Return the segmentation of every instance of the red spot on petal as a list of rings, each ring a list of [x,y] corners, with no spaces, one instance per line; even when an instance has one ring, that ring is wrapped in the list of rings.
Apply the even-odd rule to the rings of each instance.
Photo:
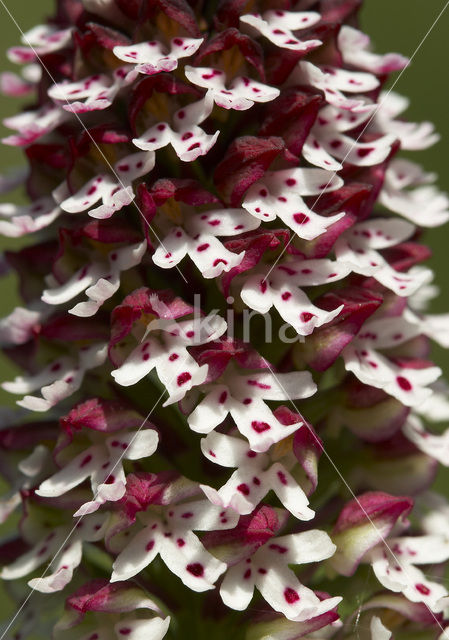
[[[421,583],[419,583],[415,585],[416,590],[420,593],[424,595],[428,595],[430,594],[430,590],[428,587]]]
[[[247,496],[248,495],[250,494],[250,489],[246,483],[241,483],[241,484],[237,486],[237,490],[242,493],[242,494]]]
[[[269,545],[269,548],[281,554],[283,554],[287,552],[288,551],[287,547],[285,547],[276,543],[273,543]]]
[[[289,604],[293,604],[298,601],[299,601],[300,598],[297,592],[293,589],[289,587],[287,587],[284,591],[284,597],[287,603]]]
[[[243,576],[244,579],[249,579],[251,576],[252,571],[251,570],[249,567],[245,572]]]
[[[184,546],[185,545],[185,541],[181,538],[178,538],[176,541],[177,544],[180,548]]]
[[[358,149],[357,154],[358,156],[362,158],[365,157],[371,153],[375,149],[372,147],[368,147],[370,148],[362,148]]]
[[[295,213],[293,216],[294,221],[299,224],[305,224],[310,220],[309,218],[306,214],[302,213]]]
[[[253,420],[251,423],[252,428],[258,433],[262,433],[263,432],[271,429],[270,425],[266,422]]]
[[[281,472],[283,471],[279,471],[278,470],[277,475],[279,479],[279,480],[284,486],[287,485],[287,479],[285,473]]]
[[[187,564],[186,570],[190,573],[196,577],[202,577],[204,574],[204,566],[199,563],[193,563],[188,565]]]
[[[187,382],[191,379],[191,374],[188,372],[184,372],[178,376],[177,381],[178,386],[181,386]]]
[[[92,455],[88,454],[81,462],[79,466],[81,468],[88,464],[92,459]]]
[[[412,386],[408,379],[402,376],[397,376],[396,380],[401,389],[405,391],[410,391],[412,388]]]
[[[302,322],[309,322],[315,315],[309,312],[303,312],[300,314],[300,318]]]
[[[154,540],[150,540],[147,544],[145,548],[146,551],[150,551],[154,548],[154,544],[155,544]]]

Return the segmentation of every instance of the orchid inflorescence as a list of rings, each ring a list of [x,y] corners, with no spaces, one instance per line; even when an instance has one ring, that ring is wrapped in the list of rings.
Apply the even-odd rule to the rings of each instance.
[[[24,372],[2,387],[18,397],[19,408],[3,412],[0,434],[1,470],[10,488],[0,503],[0,516],[9,531],[0,546],[1,577],[18,610],[0,637],[76,640],[226,638],[232,633],[236,640],[369,639],[449,637],[449,594],[443,574],[449,557],[449,502],[430,490],[439,463],[449,467],[449,435],[436,425],[449,419],[448,390],[428,356],[430,339],[449,347],[449,316],[427,314],[428,303],[437,293],[431,270],[421,264],[430,253],[419,241],[422,228],[440,226],[449,220],[449,201],[434,185],[435,178],[399,152],[425,149],[439,140],[431,123],[410,124],[401,118],[408,101],[384,86],[391,73],[405,69],[409,61],[398,54],[377,55],[356,22],[361,0],[299,0],[295,3],[181,0],[57,0],[55,16],[27,33],[8,54],[22,73],[4,72],[0,82],[4,95],[29,97],[32,105],[4,122],[13,131],[2,142],[23,148],[28,166],[1,178],[2,192],[23,188],[29,204],[0,204],[0,232],[10,238],[32,236],[22,249],[5,252],[3,272],[16,271],[23,303],[0,322],[0,335],[5,352]]]

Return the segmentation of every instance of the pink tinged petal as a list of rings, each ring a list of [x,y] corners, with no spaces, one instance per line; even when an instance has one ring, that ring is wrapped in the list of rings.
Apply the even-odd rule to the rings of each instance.
[[[317,214],[308,207],[301,196],[302,192],[306,194],[311,190],[301,183],[301,178],[287,177],[289,172],[282,171],[269,174],[267,179],[253,184],[247,191],[242,205],[250,214],[263,221],[268,222],[278,217],[300,237],[305,239],[311,240],[325,232],[328,226],[345,216],[343,212],[329,217],[324,217]],[[333,178],[329,185],[329,190],[333,190],[333,185],[338,185],[339,178]],[[323,177],[323,190],[331,178],[327,178]]]
[[[188,219],[187,224],[190,233],[194,235],[198,234],[206,234],[214,236],[235,236],[256,229],[260,226],[260,221],[248,214],[245,210],[241,209],[222,209],[210,211],[195,215]]]
[[[434,533],[434,534],[415,536],[406,536],[393,538],[389,538],[389,543],[390,547],[401,562],[408,562],[414,564],[438,564],[446,561],[449,557],[449,541],[445,534]]]
[[[74,570],[81,563],[82,555],[82,543],[80,540],[71,541],[65,546],[65,550],[57,557],[56,567],[53,567],[53,572],[42,577],[32,579],[27,583],[31,588],[42,593],[53,593],[61,590],[71,581]]]
[[[255,102],[268,102],[278,97],[280,92],[275,88],[255,81],[249,78],[244,78],[238,77],[234,79],[229,89],[227,89],[225,84],[226,78],[223,72],[216,69],[204,67],[196,67],[186,66],[185,71],[186,77],[194,84],[212,92],[213,98],[216,104],[226,109],[246,110],[252,107]]]
[[[94,499],[85,503],[74,513],[74,517],[84,516],[95,512],[106,502],[110,501],[114,502],[119,500],[126,494],[126,478],[124,470],[120,460],[115,458],[108,467],[95,470],[92,474],[91,478],[92,484],[92,491],[94,495]]]
[[[27,95],[34,91],[35,85],[19,75],[11,72],[2,72],[0,75],[0,91],[3,95],[15,97],[19,97]]]
[[[302,148],[302,154],[305,160],[306,160],[311,164],[326,170],[335,172],[339,171],[343,168],[342,164],[334,159],[333,156],[328,153],[321,144],[318,138],[311,132],[307,138]]]
[[[168,630],[170,622],[170,616],[164,619],[157,617],[150,619],[122,619],[114,625],[114,628],[117,639],[125,638],[128,640],[147,640],[151,637],[151,640],[162,640],[165,636]]]
[[[11,393],[18,394],[25,394],[36,390],[58,379],[63,374],[69,371],[70,367],[73,365],[73,361],[67,357],[62,357],[48,365],[47,367],[40,372],[36,374],[28,376],[17,376],[13,382],[6,382],[2,384],[2,388]]]
[[[373,616],[370,623],[371,640],[389,640],[392,638],[392,634],[382,623],[381,619],[377,616]]]
[[[425,174],[418,165],[402,159],[392,161],[386,172],[384,184],[379,196],[379,200],[387,209],[401,215],[415,224],[425,227],[435,227],[443,224],[449,219],[449,200],[446,194],[441,192],[431,184],[435,179],[434,174]],[[411,189],[408,187],[416,187]]]
[[[176,344],[181,341],[184,345],[198,345],[214,341],[224,334],[227,326],[226,321],[216,313],[213,312],[207,316],[190,320],[177,322],[179,330],[179,338],[168,339],[168,342],[172,342]],[[172,330],[168,329],[169,333]]]
[[[134,138],[132,141],[134,145],[143,150],[150,151],[154,151],[168,145],[171,141],[174,133],[167,123],[161,122],[145,131],[143,135],[138,138]]]
[[[300,583],[293,572],[286,566],[282,566],[281,562],[277,565],[268,565],[266,569],[263,565],[256,571],[256,586],[265,600],[274,610],[282,613],[290,620],[302,621],[315,617],[336,606],[341,598],[325,600],[321,602],[314,592]],[[259,570],[263,568],[263,573]]]
[[[322,135],[320,139],[321,145],[328,154],[334,156],[339,160],[357,166],[373,166],[381,163],[389,156],[396,138],[392,135],[387,135],[379,138],[368,143],[358,142],[354,141],[351,137],[330,131],[330,132]]]
[[[121,182],[125,185],[130,183],[136,179],[149,173],[154,168],[155,162],[155,154],[151,152],[145,151],[127,155],[114,164],[114,170]]]
[[[201,440],[201,448],[204,455],[211,461],[222,466],[229,467],[238,467],[245,463],[257,468],[263,467],[266,457],[251,452],[250,457],[247,456],[250,450],[247,442],[240,438],[233,437],[217,432],[212,432]]]
[[[18,491],[9,494],[5,498],[4,494],[0,500],[0,524],[3,524],[16,509],[20,505],[22,504],[22,498],[21,493]]]
[[[359,98],[347,98],[341,91],[361,92],[369,91],[377,87],[379,82],[373,75],[365,73],[344,71],[344,70],[333,67],[320,68],[310,62],[304,61],[300,61],[297,66],[290,76],[288,82],[290,86],[298,84],[309,84],[324,92],[327,102],[334,107],[356,112],[361,113],[373,110],[372,106]]]
[[[168,516],[170,528],[176,529],[177,533],[186,530],[208,531],[233,529],[239,520],[238,516],[230,510],[224,511],[206,500],[197,500],[193,502],[188,502],[170,509]]]
[[[188,127],[188,131],[182,130],[178,133],[174,134],[171,141],[173,147],[180,160],[187,162],[192,162],[200,156],[207,154],[209,150],[213,147],[219,135],[219,131],[217,131],[213,134],[206,134],[200,127],[193,126]],[[191,133],[192,137],[186,138],[187,133]]]
[[[130,386],[135,384],[145,377],[156,365],[159,360],[164,354],[157,342],[150,339],[148,339],[136,347],[126,359],[124,363],[118,368],[112,371],[111,374],[117,384],[124,386]]]
[[[5,580],[14,580],[25,576],[32,572],[44,563],[51,559],[57,550],[63,538],[60,533],[50,539],[42,539],[33,547],[28,551],[20,556],[12,563],[4,567],[0,573],[1,578]]]
[[[189,254],[193,262],[205,278],[216,278],[224,272],[227,272],[240,264],[244,256],[244,252],[237,254],[226,249],[220,241],[213,236],[201,235],[191,243]]]
[[[75,194],[59,203],[62,209],[70,213],[74,213],[87,210],[102,198],[103,198],[112,184],[116,184],[107,176],[102,174],[94,178],[93,178]]]
[[[84,291],[87,287],[91,286],[101,273],[98,266],[94,265],[79,269],[66,283],[58,287],[44,290],[41,298],[46,304],[55,305],[63,304],[71,300]]]
[[[137,460],[151,456],[156,451],[159,437],[157,432],[153,429],[149,429],[145,428],[135,432],[131,432],[124,434],[121,433],[115,434],[106,440],[106,445],[110,453],[111,458],[118,453],[116,452],[122,450],[124,459]]]
[[[371,52],[371,47],[370,38],[360,31],[347,25],[342,25],[338,35],[338,47],[342,54],[344,62],[377,75],[380,75],[403,69],[408,63],[408,59],[401,55],[394,53],[383,55],[379,55]]]
[[[348,275],[351,271],[351,267],[343,262],[341,263],[326,259],[302,260],[287,262],[283,265],[282,263],[275,268],[274,273],[276,284],[280,286],[285,283],[291,283],[299,287],[312,286],[317,286],[340,280]]]
[[[166,123],[160,123],[148,130],[139,138],[133,139],[133,143],[140,148],[146,150],[155,150],[171,143],[178,156],[182,161],[189,162],[193,161],[198,157],[207,153],[214,144],[219,134],[219,130],[213,135],[206,134],[198,125],[210,115],[214,104],[211,93],[207,92],[205,97],[199,101],[188,105],[175,113],[173,119],[174,130]]]
[[[21,206],[5,203],[0,205],[0,217],[6,219],[0,220],[0,233],[8,237],[20,237],[28,233],[33,233],[49,225],[60,215],[61,211],[59,207],[52,198],[40,198],[29,205]]]
[[[257,311],[262,314],[266,314],[274,304],[274,299],[273,292],[264,274],[257,274],[247,277],[243,286],[240,295],[244,303],[250,308]]]
[[[403,432],[407,439],[411,441],[418,449],[427,455],[439,461],[444,466],[449,466],[449,430],[446,429],[441,435],[434,435],[427,431],[418,416],[410,415],[403,428]]]
[[[262,399],[255,397],[249,405],[242,402],[233,402],[230,407],[230,413],[240,432],[248,439],[251,449],[256,452],[261,453],[265,452],[275,443],[285,438],[296,431],[302,424],[302,422],[295,423],[290,425],[284,425],[278,421],[269,407],[264,403]]]
[[[40,474],[43,470],[45,465],[49,462],[50,456],[47,447],[43,445],[37,445],[29,456],[20,461],[18,465],[20,472],[30,478],[34,478]]]
[[[308,507],[309,502],[306,495],[302,489],[287,470],[279,463],[275,463],[270,469],[268,473],[271,487],[283,505],[287,509],[297,518],[301,520],[309,520],[313,518],[315,514],[313,510]]]
[[[449,596],[446,588],[441,584],[428,580],[422,571],[408,563],[398,564],[393,558],[389,558],[381,549],[372,554],[371,564],[374,572],[377,578],[381,584],[391,591],[403,593],[406,598],[412,602],[423,602],[433,613],[439,613],[444,607],[444,603],[438,602],[443,598]]]
[[[160,555],[170,571],[171,571],[181,579],[184,585],[197,592],[202,592],[214,588],[214,584],[221,574],[226,571],[226,564],[222,562],[210,554],[203,546],[197,537],[190,531],[183,532],[184,545],[180,546],[172,537],[164,537],[161,542]]]
[[[183,398],[188,391],[194,387],[204,383],[207,377],[208,369],[208,365],[199,366],[185,349],[176,360],[170,359],[170,354],[165,354],[159,361],[156,366],[157,373],[160,380],[167,390],[169,396],[163,405],[164,407],[179,401]]]
[[[88,301],[78,303],[68,311],[70,313],[79,317],[90,317],[94,315],[106,300],[111,298],[120,286],[120,278],[118,274],[117,275],[109,277],[109,279],[101,278],[93,285],[86,289],[86,294],[89,299]]]
[[[313,332],[315,328],[323,325],[329,322],[339,314],[343,307],[342,305],[331,311],[326,311],[312,304],[306,295],[301,289],[284,287],[273,290],[273,302],[279,314],[286,322],[292,326],[299,335],[309,335]]]
[[[374,90],[380,85],[379,81],[373,74],[369,73],[350,71],[335,67],[323,67],[319,68],[311,63],[303,60],[299,65],[301,74],[314,86],[327,92],[329,88],[341,91],[360,94]],[[328,100],[331,105],[332,100]]]
[[[220,588],[220,595],[225,605],[232,609],[242,611],[248,608],[253,596],[256,577],[257,568],[253,567],[246,563],[240,563],[227,569],[227,571]]]
[[[257,373],[247,376],[239,376],[235,382],[235,390],[233,385],[233,395],[241,401],[248,396],[253,398],[258,397],[268,400],[282,400],[306,398],[316,393],[317,388],[309,371],[296,371],[289,373]]]
[[[339,237],[334,247],[337,260],[348,264],[354,272],[367,276],[372,276],[386,287],[391,289],[399,296],[409,296],[431,279],[431,272],[426,269],[412,269],[408,273],[398,272],[388,264],[381,254],[377,250],[396,245],[406,239],[413,234],[415,228],[407,222],[399,220],[388,220],[380,218],[358,224]]]
[[[105,462],[106,456],[104,449],[98,444],[87,449],[74,458],[69,462],[58,472],[43,482],[36,491],[37,494],[44,497],[54,497],[62,495],[80,484]]]
[[[104,203],[101,205],[89,211],[89,215],[94,218],[101,219],[106,219],[111,217],[116,212],[120,210],[125,206],[129,205],[134,200],[135,195],[131,186],[127,186],[123,188],[119,188],[115,185],[104,198]]]
[[[58,50],[67,46],[71,42],[72,34],[72,28],[63,29],[59,30],[48,25],[37,25],[27,32],[22,37],[22,41],[28,47],[17,47],[13,48],[8,51],[8,57],[12,62],[23,63],[35,58],[36,55],[41,56]]]
[[[177,265],[185,256],[189,251],[189,247],[191,240],[181,227],[174,227],[170,232],[163,240],[152,256],[154,263],[161,268],[171,268]]]
[[[211,391],[205,397],[196,407],[188,418],[189,427],[194,431],[201,433],[209,433],[224,420],[228,413],[229,401],[229,397],[230,393],[228,387],[222,385],[218,385]]]
[[[68,312],[83,317],[88,317],[94,315],[104,302],[111,297],[118,289],[120,285],[120,272],[131,268],[138,265],[141,261],[145,253],[147,246],[146,240],[142,242],[112,252],[109,256],[109,262],[108,269],[104,269],[101,277],[91,286],[86,289],[86,294],[90,301],[79,303]]]
[[[376,110],[376,114],[373,123],[375,129],[383,133],[392,134],[400,141],[402,150],[420,150],[428,148],[437,142],[441,138],[435,131],[433,124],[429,122],[416,123],[410,122],[395,118],[408,108],[409,104],[409,100],[394,92],[390,91],[381,93],[379,98],[380,108]]]
[[[307,28],[317,23],[320,19],[320,14],[313,12],[295,12],[283,11],[281,16],[279,11],[270,10],[265,12],[263,16],[251,14],[240,16],[240,21],[252,28],[253,31],[259,33],[275,45],[281,48],[305,53],[323,44],[320,40],[302,40],[296,37],[293,32],[299,30]]]
[[[442,372],[439,367],[429,367],[422,369],[403,369],[397,366],[375,351],[353,343],[346,347],[342,353],[345,361],[345,366],[348,371],[352,371],[364,384],[369,384],[377,388],[381,388],[387,393],[395,397],[406,406],[418,406],[433,394],[427,386],[439,378]]]
[[[91,98],[95,97],[109,86],[110,79],[105,75],[95,75],[93,76],[88,76],[77,82],[63,81],[54,85],[49,89],[48,94],[53,100],[65,101],[67,100],[71,101],[78,100],[82,98]]]
[[[58,378],[52,383],[41,387],[41,391],[42,397],[31,396],[27,395],[21,400],[17,402],[18,405],[33,411],[45,411],[64,399],[68,397],[80,388],[86,371],[103,364],[107,356],[107,345],[99,343],[80,351],[78,367],[74,363],[70,363],[70,366],[59,368],[59,362],[54,363],[48,367],[42,374],[38,374],[32,380],[35,385],[40,376],[45,375],[50,379]],[[12,383],[4,383],[15,385],[19,380],[23,383],[24,379],[17,379]]]
[[[327,105],[321,108],[319,112],[319,116],[314,124],[313,130],[318,137],[329,132],[346,132],[355,129],[361,125],[366,123],[376,111],[377,105],[372,103],[369,110],[365,110],[361,112],[353,112],[337,108],[331,105]]]
[[[33,336],[35,327],[41,322],[43,314],[38,311],[34,311],[21,307],[16,307],[12,313],[0,320],[0,342],[3,344],[24,344],[30,340]]]
[[[179,59],[193,55],[196,52],[204,39],[182,38],[175,38],[171,40],[171,52],[167,51],[160,42],[155,41],[138,43],[127,46],[116,46],[113,50],[114,55],[128,64],[135,64],[138,72],[151,75],[161,72],[170,72],[177,68]]]
[[[210,487],[203,485],[201,487],[205,494],[212,503],[227,509],[229,508],[242,515],[250,514],[268,492],[271,488],[263,472],[249,468],[235,471],[227,482],[217,491]]]
[[[219,276],[223,271],[227,272],[239,264],[244,257],[244,253],[237,254],[227,250],[220,241],[212,235],[200,235],[194,239],[186,235],[181,228],[176,226],[162,242],[153,255],[153,262],[163,268],[171,268],[177,264],[187,255],[189,256],[205,278],[214,278]]]
[[[141,572],[146,567],[150,564],[159,552],[162,538],[161,525],[159,521],[155,521],[137,533],[134,537],[117,557],[113,564],[113,571],[110,580],[112,582],[126,580]]]

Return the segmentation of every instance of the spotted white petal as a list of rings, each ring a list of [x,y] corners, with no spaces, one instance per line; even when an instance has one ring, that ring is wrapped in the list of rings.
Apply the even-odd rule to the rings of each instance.
[[[171,40],[170,50],[157,41],[148,41],[125,46],[115,46],[113,52],[115,56],[126,63],[135,65],[135,70],[144,74],[151,75],[162,72],[170,72],[177,68],[179,59],[191,56],[197,51],[204,39],[185,38],[177,37]]]

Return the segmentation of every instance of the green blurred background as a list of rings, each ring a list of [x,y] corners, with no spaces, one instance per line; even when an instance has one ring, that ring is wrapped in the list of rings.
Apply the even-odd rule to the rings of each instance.
[[[441,142],[427,151],[411,154],[415,161],[422,163],[427,170],[438,173],[440,187],[449,192],[449,125],[448,108],[449,96],[447,67],[449,58],[449,7],[435,26],[398,82],[395,90],[411,99],[411,105],[406,115],[412,121],[432,120],[441,135]],[[396,51],[409,56],[413,54],[446,3],[446,0],[366,0],[361,15],[361,27],[371,36],[377,52]],[[434,252],[431,265],[436,272],[436,282],[441,290],[441,296],[433,302],[432,311],[449,311],[449,225],[448,227],[427,232],[425,239]],[[52,11],[54,0],[4,0],[23,32],[38,23]],[[0,40],[2,52],[11,46],[19,43],[20,35],[17,27],[0,2]],[[6,315],[19,301],[16,291],[16,281],[13,275],[0,280],[0,316]],[[22,163],[21,151],[3,145],[0,149],[0,173]],[[0,120],[20,109],[21,100],[0,97]],[[5,358],[0,357],[0,380],[11,379],[17,371]],[[435,347],[435,358],[449,379],[449,354]],[[12,614],[12,609],[5,600],[0,587],[0,621]],[[438,480],[439,489],[448,493],[448,473],[442,472]],[[24,241],[0,240],[0,249],[19,247]],[[0,389],[0,404],[12,406],[14,399]],[[4,53],[0,53],[0,69],[13,69]],[[7,130],[2,127],[1,136],[6,135]]]

